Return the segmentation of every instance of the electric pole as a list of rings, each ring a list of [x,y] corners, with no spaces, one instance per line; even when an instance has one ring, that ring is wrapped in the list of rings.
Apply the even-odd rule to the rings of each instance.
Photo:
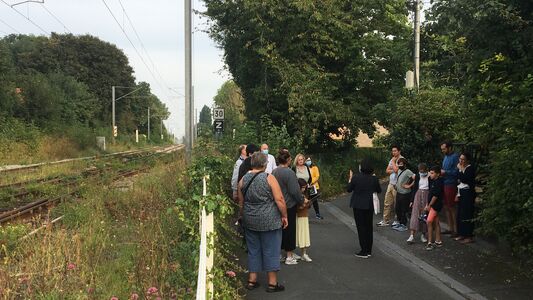
[[[414,82],[417,93],[419,91],[420,77],[420,18],[421,0],[415,0],[415,4],[414,27]]]
[[[116,102],[115,95],[115,86],[112,86],[112,143],[115,144],[115,130],[116,126],[115,121],[115,100]]]
[[[185,12],[184,16],[185,22],[185,88],[185,130],[186,156],[188,161],[190,161],[192,150],[192,144],[193,140],[192,133],[192,116],[191,112],[193,108],[192,105],[192,62],[191,64],[192,52],[191,46],[192,40],[192,19],[191,0],[185,0],[184,3]]]
[[[147,112],[148,121],[147,128],[148,126],[147,134],[147,138],[149,142],[150,138],[150,107],[148,107]]]

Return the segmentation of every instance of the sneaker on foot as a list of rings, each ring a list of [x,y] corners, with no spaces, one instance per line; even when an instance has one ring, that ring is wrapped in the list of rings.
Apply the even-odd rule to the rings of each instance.
[[[286,258],[281,255],[280,256],[280,263],[281,263],[285,262]]]
[[[413,244],[414,242],[414,236],[413,235],[409,235],[411,236],[407,239],[407,243],[409,244]]]
[[[400,224],[398,221],[394,221],[391,226],[396,226]]]
[[[316,219],[323,220],[324,219],[320,214],[316,214]]]
[[[301,256],[295,253],[294,252],[292,257],[296,260],[300,260],[303,258]]]
[[[389,226],[389,222],[386,222],[382,220],[383,221],[381,221],[375,224],[379,227],[382,227]]]
[[[308,254],[304,254],[302,257],[302,260],[306,262],[312,262],[312,260],[309,256]]]
[[[421,234],[420,239],[421,242],[423,243],[427,243],[427,238],[423,235],[425,234]]]
[[[429,242],[425,248],[426,251],[430,251],[434,249],[434,248],[433,244],[430,243]]]
[[[443,242],[441,241],[435,241],[434,244],[436,247],[442,247],[443,246]]]
[[[355,256],[361,258],[365,259],[369,258],[369,255],[365,253],[364,254],[361,250],[361,252],[355,254]]]
[[[293,257],[288,258],[290,257],[288,257],[285,261],[285,264],[288,265],[296,265],[298,264],[297,260]]]

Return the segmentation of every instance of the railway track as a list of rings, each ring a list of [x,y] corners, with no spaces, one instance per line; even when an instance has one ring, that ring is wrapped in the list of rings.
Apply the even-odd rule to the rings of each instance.
[[[8,184],[0,186],[0,190],[9,188],[14,189],[15,192],[9,196],[10,199],[19,198],[32,194],[32,191],[25,190],[25,186],[32,184],[44,184],[59,185],[59,188],[66,188],[68,192],[58,196],[45,196],[22,205],[18,207],[6,210],[0,210],[0,224],[4,224],[47,209],[56,203],[76,196],[78,192],[80,184],[89,178],[93,178],[113,171],[111,167],[101,169],[83,170],[87,176],[80,176],[74,179],[67,179],[59,177],[52,178],[31,180],[27,181]],[[131,153],[125,158],[129,161],[142,164],[144,160],[160,156],[164,156],[179,150],[184,146],[178,145],[151,152],[137,152]],[[129,169],[121,170],[114,174],[111,180],[113,182],[145,172],[149,170],[151,166],[141,165]]]

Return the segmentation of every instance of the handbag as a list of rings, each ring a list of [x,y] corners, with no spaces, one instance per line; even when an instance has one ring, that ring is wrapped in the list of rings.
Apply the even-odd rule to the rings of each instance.
[[[374,211],[375,215],[376,215],[380,213],[380,202],[378,196],[376,192],[375,193],[374,191],[373,196]]]

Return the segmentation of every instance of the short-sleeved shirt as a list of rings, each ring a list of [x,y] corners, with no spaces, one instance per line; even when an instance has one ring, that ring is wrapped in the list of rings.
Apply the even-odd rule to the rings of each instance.
[[[397,181],[397,175],[399,175],[395,172],[392,172],[389,177],[389,184],[395,185]],[[390,159],[388,166],[390,166],[392,169],[392,162],[393,158]],[[399,158],[403,158],[404,157],[400,155]]]
[[[440,212],[443,206],[443,201],[444,185],[444,181],[442,177],[439,177],[438,179],[430,181],[430,187],[428,195],[428,203],[430,203],[433,196],[437,197],[437,200],[431,207],[438,212]]]
[[[408,182],[409,178],[411,178],[414,174],[411,170],[407,169],[403,170],[400,170],[396,185],[396,189],[398,193],[403,194],[408,194],[411,192],[411,188],[407,189],[403,187],[404,184]]]
[[[245,228],[255,231],[270,231],[282,228],[281,215],[274,199],[270,185],[268,183],[267,178],[268,174],[264,172],[258,174],[249,186],[244,196],[243,219]],[[252,173],[248,173],[243,176],[243,190],[256,174]]]

